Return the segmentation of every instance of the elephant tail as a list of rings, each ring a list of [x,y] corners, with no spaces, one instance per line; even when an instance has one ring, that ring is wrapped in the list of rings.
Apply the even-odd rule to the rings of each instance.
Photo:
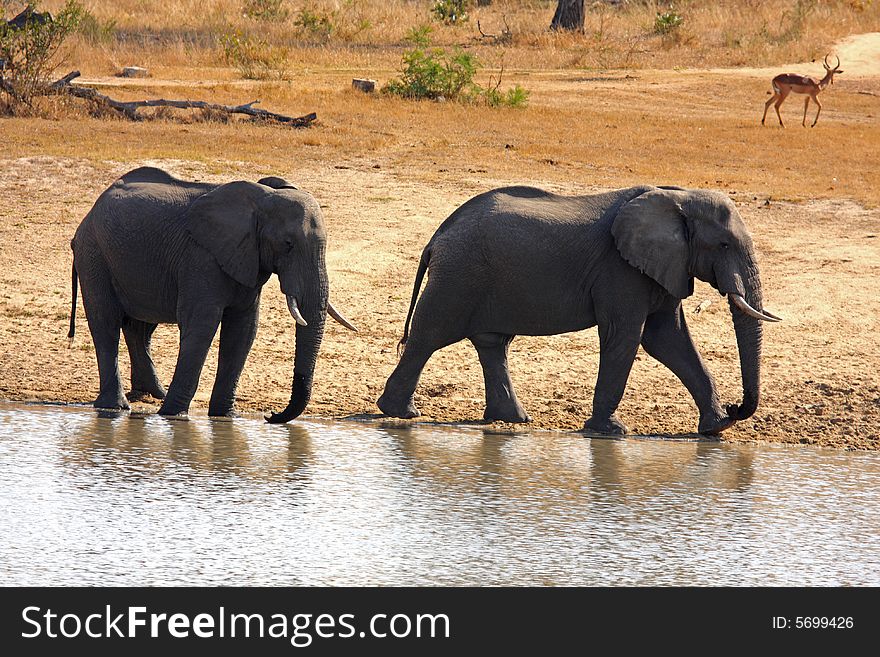
[[[421,287],[422,282],[429,265],[431,250],[430,245],[423,250],[416,275],[414,285],[411,302],[405,322],[403,337],[399,342],[397,349],[398,357],[403,354],[409,335],[409,329],[411,320]]]
[[[75,264],[72,267],[71,282],[72,296],[71,311],[68,338],[69,345],[72,345],[75,337],[75,323],[77,299],[78,277]]]

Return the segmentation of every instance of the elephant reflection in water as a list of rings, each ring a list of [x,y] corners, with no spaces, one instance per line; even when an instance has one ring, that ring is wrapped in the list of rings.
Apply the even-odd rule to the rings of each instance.
[[[734,447],[707,441],[682,442],[654,441],[621,442],[596,439],[585,441],[580,437],[568,435],[500,434],[470,432],[453,434],[443,431],[431,432],[424,427],[386,427],[382,430],[393,439],[403,464],[414,480],[427,483],[431,494],[439,496],[476,496],[492,499],[529,499],[531,503],[541,504],[551,516],[558,512],[559,502],[567,502],[576,506],[598,498],[621,501],[650,498],[669,488],[690,486],[695,494],[742,493],[748,489],[753,479],[753,451],[746,447]]]
[[[591,490],[601,495],[620,500],[654,498],[670,488],[691,487],[694,493],[743,492],[751,485],[754,475],[752,450],[747,447],[731,446],[705,440],[693,441],[674,441],[652,440],[622,442],[613,440],[591,440],[589,444],[591,467]]]
[[[385,427],[381,430],[392,438],[399,452],[402,463],[413,479],[428,484],[430,494],[443,498],[449,496],[478,496],[482,499],[515,499],[532,497],[537,489],[546,489],[554,492],[544,500],[549,511],[562,499],[576,499],[589,484],[590,476],[589,460],[580,436],[558,435],[551,439],[526,433],[477,431],[433,431],[426,427]]]
[[[118,414],[119,418],[97,417],[75,430],[69,439],[71,447],[65,454],[71,465],[99,467],[127,480],[163,477],[169,464],[185,465],[186,469],[176,473],[189,472],[198,477],[207,472],[228,473],[260,481],[307,479],[308,466],[313,460],[312,442],[307,427],[291,425],[275,429],[269,437],[249,435],[233,421],[169,419],[135,413],[130,416]],[[259,441],[259,450],[254,450],[255,440]]]

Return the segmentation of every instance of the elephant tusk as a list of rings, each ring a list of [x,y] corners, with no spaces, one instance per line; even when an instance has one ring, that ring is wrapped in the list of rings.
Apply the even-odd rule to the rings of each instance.
[[[729,294],[728,296],[731,302],[739,308],[742,312],[751,317],[765,321],[775,322],[782,321],[781,318],[772,315],[766,314],[756,310],[749,305],[741,295],[737,294]]]
[[[342,314],[338,312],[328,300],[327,309],[328,314],[336,321],[340,324],[346,328],[355,332],[358,332],[358,329],[345,318]]]
[[[290,313],[295,320],[298,325],[302,326],[306,326],[308,325],[306,321],[303,317],[299,310],[297,302],[295,297],[291,296],[287,296],[287,302]]]

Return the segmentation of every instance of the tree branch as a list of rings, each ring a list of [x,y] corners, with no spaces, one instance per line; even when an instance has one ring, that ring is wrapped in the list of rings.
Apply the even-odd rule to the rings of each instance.
[[[137,113],[138,108],[151,107],[169,107],[181,109],[200,109],[235,114],[243,114],[262,120],[279,123],[293,127],[308,127],[318,116],[312,113],[299,117],[292,117],[253,107],[261,101],[256,100],[240,105],[227,105],[191,100],[175,100],[159,99],[132,101],[122,101],[116,100],[90,87],[71,84],[72,80],[80,76],[80,71],[72,71],[60,79],[45,86],[41,95],[64,94],[87,100],[95,104],[115,110],[130,120],[137,121],[145,118]]]

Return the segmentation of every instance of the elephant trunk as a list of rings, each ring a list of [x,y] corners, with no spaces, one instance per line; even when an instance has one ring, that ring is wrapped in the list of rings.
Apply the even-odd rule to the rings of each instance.
[[[296,329],[294,367],[291,396],[287,407],[279,413],[274,413],[266,420],[271,423],[286,423],[302,414],[310,399],[316,362],[324,331],[328,293],[327,279],[325,273],[315,290],[301,297],[287,295],[289,308],[297,324]]]
[[[752,261],[746,270],[749,274],[739,279],[737,288],[741,288],[740,299],[736,299],[737,292],[727,293],[735,331],[740,361],[743,391],[742,403],[729,405],[727,409],[729,416],[735,420],[743,420],[752,416],[756,410],[760,399],[760,363],[762,348],[763,327],[761,318],[763,305],[761,286],[756,267]],[[753,314],[747,311],[752,309],[758,312]],[[747,305],[741,304],[742,299]]]

